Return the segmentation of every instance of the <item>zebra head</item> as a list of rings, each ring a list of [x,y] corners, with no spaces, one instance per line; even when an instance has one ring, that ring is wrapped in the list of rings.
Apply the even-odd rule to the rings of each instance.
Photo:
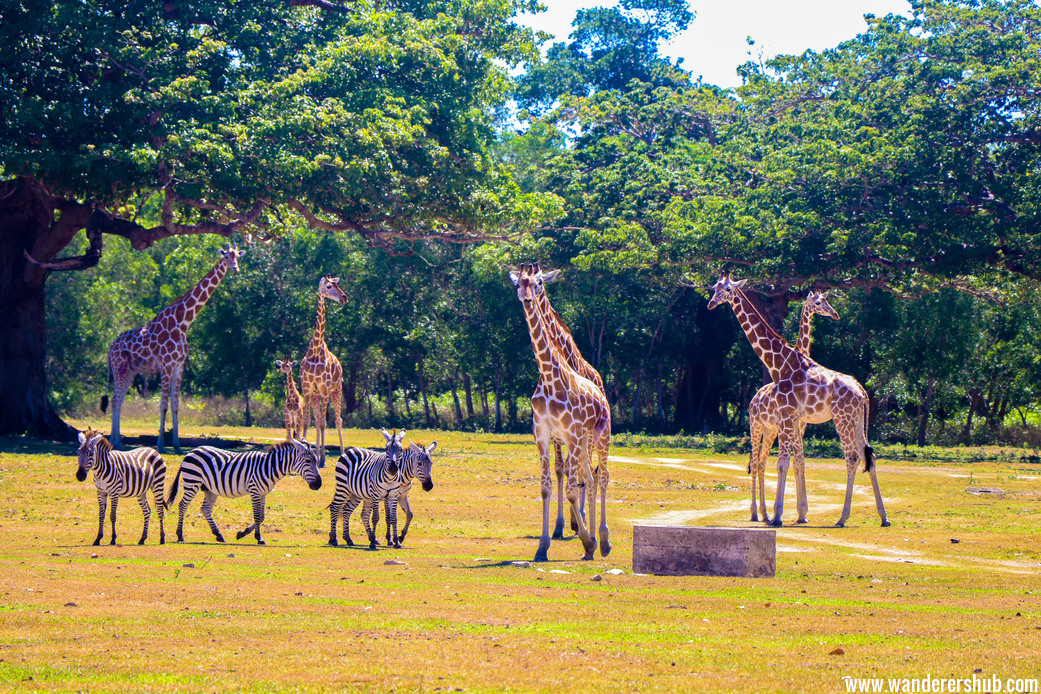
[[[415,463],[415,476],[421,481],[423,490],[429,492],[434,486],[431,473],[432,463],[431,453],[436,449],[437,443],[436,441],[425,448],[410,441],[409,450],[409,454],[413,459]]]
[[[287,442],[292,444],[291,460],[290,465],[291,473],[300,475],[313,491],[321,488],[322,482],[318,469],[318,456],[315,448],[303,440],[293,440]]]
[[[78,456],[78,468],[76,472],[76,479],[81,482],[85,480],[89,471],[94,467],[97,455],[97,444],[101,439],[101,433],[88,428],[85,432],[79,432],[78,439],[80,444],[77,452]]]
[[[384,428],[381,431],[385,438],[386,444],[385,452],[393,474],[400,464],[403,454],[402,442],[406,434],[405,430],[389,432]]]

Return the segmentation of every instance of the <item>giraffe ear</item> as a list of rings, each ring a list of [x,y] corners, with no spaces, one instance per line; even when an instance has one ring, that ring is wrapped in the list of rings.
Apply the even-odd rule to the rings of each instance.
[[[552,282],[558,279],[561,272],[560,268],[543,273],[543,281],[547,283]]]
[[[274,363],[276,367],[277,368],[281,368],[283,362],[279,360],[275,360]]]
[[[298,364],[298,362],[296,361],[292,361],[290,364],[291,367],[296,367]]]
[[[514,285],[518,285],[520,278],[520,272],[516,270],[511,270],[509,273],[509,277]]]
[[[741,288],[746,284],[747,280],[742,279],[744,280],[739,280],[735,282],[734,281],[732,287],[737,288]]]

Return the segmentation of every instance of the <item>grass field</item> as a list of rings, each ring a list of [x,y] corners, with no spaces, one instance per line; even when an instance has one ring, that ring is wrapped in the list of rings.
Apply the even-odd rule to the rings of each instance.
[[[537,458],[531,437],[410,432],[410,438],[423,444],[437,438],[433,492],[412,491],[416,517],[403,549],[326,548],[332,477],[315,493],[298,478],[285,479],[269,497],[264,548],[249,538],[217,544],[194,502],[185,525],[186,543],[159,545],[156,515],[147,545],[137,546],[142,514],[133,499],[119,505],[119,545],[93,547],[98,507],[92,481],[76,483],[74,448],[0,438],[0,691],[704,691],[848,691],[843,677],[1020,679],[1041,678],[1041,469],[1023,462],[960,464],[880,462],[880,482],[893,527],[880,529],[867,475],[859,475],[848,527],[832,528],[841,508],[845,465],[834,459],[808,462],[809,525],[778,529],[776,579],[634,576],[631,565],[633,524],[749,526],[747,459],[687,449],[613,448],[608,518],[614,550],[608,558],[582,563],[578,539],[552,543],[549,562],[520,567],[512,562],[532,559],[541,525]],[[228,538],[250,522],[249,499],[219,500],[214,514]],[[215,435],[261,441],[282,435],[275,429],[184,430],[181,436]],[[377,432],[345,431],[348,444],[375,446],[382,441]],[[167,539],[174,540],[176,509],[167,519]],[[785,519],[795,520],[793,483]],[[357,541],[364,536],[357,513],[351,526]],[[170,480],[181,457],[167,454]],[[999,488],[1003,493],[968,493],[978,487]],[[130,423],[127,433],[148,433]]]

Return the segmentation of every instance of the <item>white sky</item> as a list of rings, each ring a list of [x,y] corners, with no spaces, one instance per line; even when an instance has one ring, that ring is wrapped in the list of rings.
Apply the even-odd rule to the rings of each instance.
[[[688,30],[662,48],[662,52],[672,58],[685,58],[682,67],[696,76],[700,74],[707,83],[730,87],[741,84],[735,69],[749,59],[770,58],[779,54],[800,54],[808,49],[821,50],[832,47],[862,32],[866,26],[862,15],[870,13],[880,17],[890,13],[908,14],[911,6],[904,0],[690,0],[695,17]],[[520,23],[556,35],[555,41],[566,41],[577,9],[598,6],[615,6],[614,0],[542,0],[549,10],[538,15],[523,15],[518,18]],[[750,37],[756,42],[754,47],[747,46],[746,37]]]

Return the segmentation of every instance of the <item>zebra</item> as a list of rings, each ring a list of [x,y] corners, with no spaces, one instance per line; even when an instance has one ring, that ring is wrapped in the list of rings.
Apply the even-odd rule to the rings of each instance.
[[[401,441],[405,435],[405,431],[390,433],[382,429],[387,445],[386,451],[382,452],[355,447],[347,448],[338,459],[335,470],[336,490],[330,505],[330,533],[328,542],[329,546],[338,546],[336,532],[338,519],[343,516],[343,536],[349,547],[354,545],[349,532],[349,518],[358,505],[365,501],[362,517],[370,542],[370,550],[377,546],[374,529],[369,522],[373,504],[387,497],[388,510],[386,515],[392,524],[396,523],[397,494],[401,484],[397,459],[402,455]],[[391,542],[399,548],[395,526]]]
[[[183,526],[186,510],[201,487],[205,495],[202,504],[202,512],[218,542],[226,541],[212,518],[212,510],[218,497],[239,497],[247,494],[251,497],[254,522],[236,534],[236,539],[241,539],[252,531],[259,545],[267,544],[261,537],[261,525],[264,520],[266,496],[283,477],[292,474],[300,474],[312,490],[318,490],[323,484],[317,468],[317,453],[306,441],[291,439],[276,443],[263,450],[235,453],[207,446],[196,448],[185,457],[174,479],[167,503],[170,508],[177,495],[180,478],[184,475],[184,492],[178,508],[177,542],[183,542]]]
[[[152,490],[160,524],[160,544],[165,544],[164,512],[167,507],[163,499],[166,471],[166,465],[160,454],[153,448],[138,448],[127,452],[115,451],[112,444],[100,432],[89,429],[79,433],[78,464],[76,479],[81,482],[85,480],[89,471],[93,469],[99,507],[99,518],[98,533],[92,545],[99,546],[103,536],[106,507],[111,497],[111,545],[116,545],[116,517],[119,498],[136,497],[142,509],[144,517],[143,532],[138,544],[144,544],[148,534],[151,511],[147,498],[148,489]]]
[[[433,461],[430,455],[437,447],[436,441],[426,448],[411,442],[409,447],[404,453],[399,464],[401,482],[398,492],[398,506],[406,513],[406,520],[403,528],[398,535],[398,547],[404,541],[414,515],[408,499],[408,494],[411,488],[413,479],[418,477],[424,491],[430,492],[434,486],[431,474],[431,470]],[[378,504],[372,504],[372,525],[374,530],[379,520],[379,509]],[[389,546],[391,542],[391,528],[388,522],[386,538]],[[389,495],[385,500],[385,513],[389,519]]]

